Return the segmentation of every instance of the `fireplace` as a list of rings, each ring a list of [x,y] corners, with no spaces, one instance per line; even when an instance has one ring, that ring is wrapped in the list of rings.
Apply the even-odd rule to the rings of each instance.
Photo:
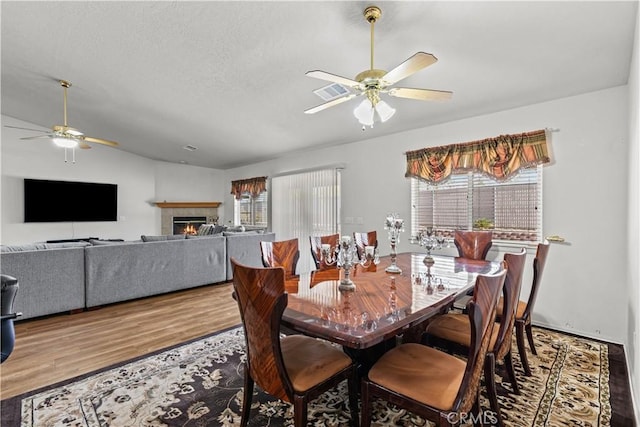
[[[199,226],[207,223],[207,216],[183,216],[177,217],[173,217],[173,235],[186,234],[194,235],[197,233]]]

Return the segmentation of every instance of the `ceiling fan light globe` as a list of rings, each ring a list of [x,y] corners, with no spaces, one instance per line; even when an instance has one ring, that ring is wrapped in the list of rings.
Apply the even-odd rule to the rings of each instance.
[[[396,109],[395,109],[390,106],[384,101],[379,101],[376,105],[376,110],[380,119],[381,122],[385,122],[389,119],[396,113]]]
[[[54,137],[52,139],[55,145],[64,148],[75,148],[78,146],[78,142],[75,139],[62,137]]]
[[[362,125],[369,126],[373,125],[374,121],[374,114],[375,112],[371,103],[369,99],[364,99],[354,110],[354,115]]]

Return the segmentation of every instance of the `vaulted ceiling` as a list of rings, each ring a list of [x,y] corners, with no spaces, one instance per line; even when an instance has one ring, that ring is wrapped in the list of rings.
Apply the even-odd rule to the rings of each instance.
[[[386,99],[398,112],[388,121],[363,130],[353,115],[358,98],[309,116],[302,111],[325,102],[312,92],[328,83],[305,76],[306,71],[319,69],[352,79],[370,65],[370,27],[361,13],[370,2],[355,1],[223,2],[160,1],[136,2],[21,2],[1,1],[1,113],[45,129],[62,122],[62,90],[57,80],[66,79],[73,84],[68,93],[68,122],[88,135],[118,141],[122,150],[158,160],[224,169],[274,158],[288,152],[347,143],[454,120],[626,84],[632,53],[637,1],[566,1],[377,2],[383,14],[375,26],[375,68],[390,70],[418,51],[433,53],[439,61],[403,80],[401,86],[454,91],[450,101],[429,102],[397,98]],[[25,144],[44,144],[43,140],[29,140]],[[185,145],[196,147],[195,151],[184,150]],[[24,136],[36,135],[25,129]]]

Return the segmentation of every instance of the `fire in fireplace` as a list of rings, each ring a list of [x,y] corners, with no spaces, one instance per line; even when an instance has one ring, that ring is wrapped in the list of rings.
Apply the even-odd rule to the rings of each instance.
[[[195,235],[202,224],[206,224],[206,217],[197,217],[192,216],[188,217],[173,217],[173,235],[182,234],[186,234]]]

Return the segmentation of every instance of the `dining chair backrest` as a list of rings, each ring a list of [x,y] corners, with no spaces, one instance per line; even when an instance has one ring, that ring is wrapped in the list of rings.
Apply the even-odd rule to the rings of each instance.
[[[454,411],[469,412],[475,402],[480,384],[480,378],[483,372],[485,358],[491,338],[495,318],[497,301],[504,286],[506,275],[506,264],[504,269],[494,275],[479,275],[476,280],[473,297],[467,306],[471,330],[471,337],[467,363],[462,383],[455,401]]]
[[[262,260],[264,267],[283,267],[285,271],[285,279],[289,279],[296,276],[296,269],[300,253],[299,252],[298,239],[290,239],[290,240],[270,242],[266,241],[260,241]]]
[[[298,427],[307,427],[307,406],[309,402],[344,380],[348,380],[349,407],[352,427],[358,427],[356,364],[340,349],[328,342],[300,334],[281,335],[281,321],[288,302],[288,295],[285,291],[285,270],[281,267],[256,268],[240,264],[232,257],[234,295],[241,315],[245,338],[246,358],[244,362],[244,382],[240,426],[248,426],[255,382],[265,392],[279,399],[293,404],[293,426]]]
[[[539,289],[540,284],[550,246],[548,241],[538,244],[535,257],[533,261],[533,276],[531,289],[522,318],[528,322],[530,322],[535,303]]]
[[[234,270],[233,279],[233,285],[241,316],[245,334],[247,358],[247,366],[251,376],[264,391],[280,399],[291,402],[289,396],[293,396],[293,387],[287,376],[281,356],[279,334],[282,315],[287,305],[288,297],[284,290],[285,274],[283,267],[263,268],[253,268],[239,264],[232,258],[232,265]]]
[[[374,246],[374,248],[378,248],[377,233],[374,229],[373,231],[366,232],[354,232],[353,235],[354,241],[359,259],[362,259],[363,255],[365,251],[365,246]]]
[[[475,260],[485,260],[488,252],[492,245],[492,231],[472,231],[456,230],[454,234],[454,243],[458,251],[460,257]]]
[[[4,362],[11,354],[15,345],[15,335],[14,320],[18,318],[21,314],[14,311],[14,303],[19,287],[18,280],[14,277],[5,274],[1,274],[1,295],[0,302],[1,306],[0,337],[0,363]]]
[[[510,351],[515,320],[522,284],[522,280],[526,259],[526,249],[522,248],[519,253],[507,253],[503,256],[507,266],[507,273],[503,290],[503,296],[502,300],[503,304],[502,311],[503,315],[500,319],[500,324],[493,350],[496,360],[502,359]]]
[[[323,257],[321,253],[322,244],[329,244],[332,252],[336,249],[339,239],[339,234],[335,234],[320,236],[309,236],[310,242],[311,253],[316,269],[317,270],[334,269],[337,267],[334,265],[328,265],[324,262]]]

